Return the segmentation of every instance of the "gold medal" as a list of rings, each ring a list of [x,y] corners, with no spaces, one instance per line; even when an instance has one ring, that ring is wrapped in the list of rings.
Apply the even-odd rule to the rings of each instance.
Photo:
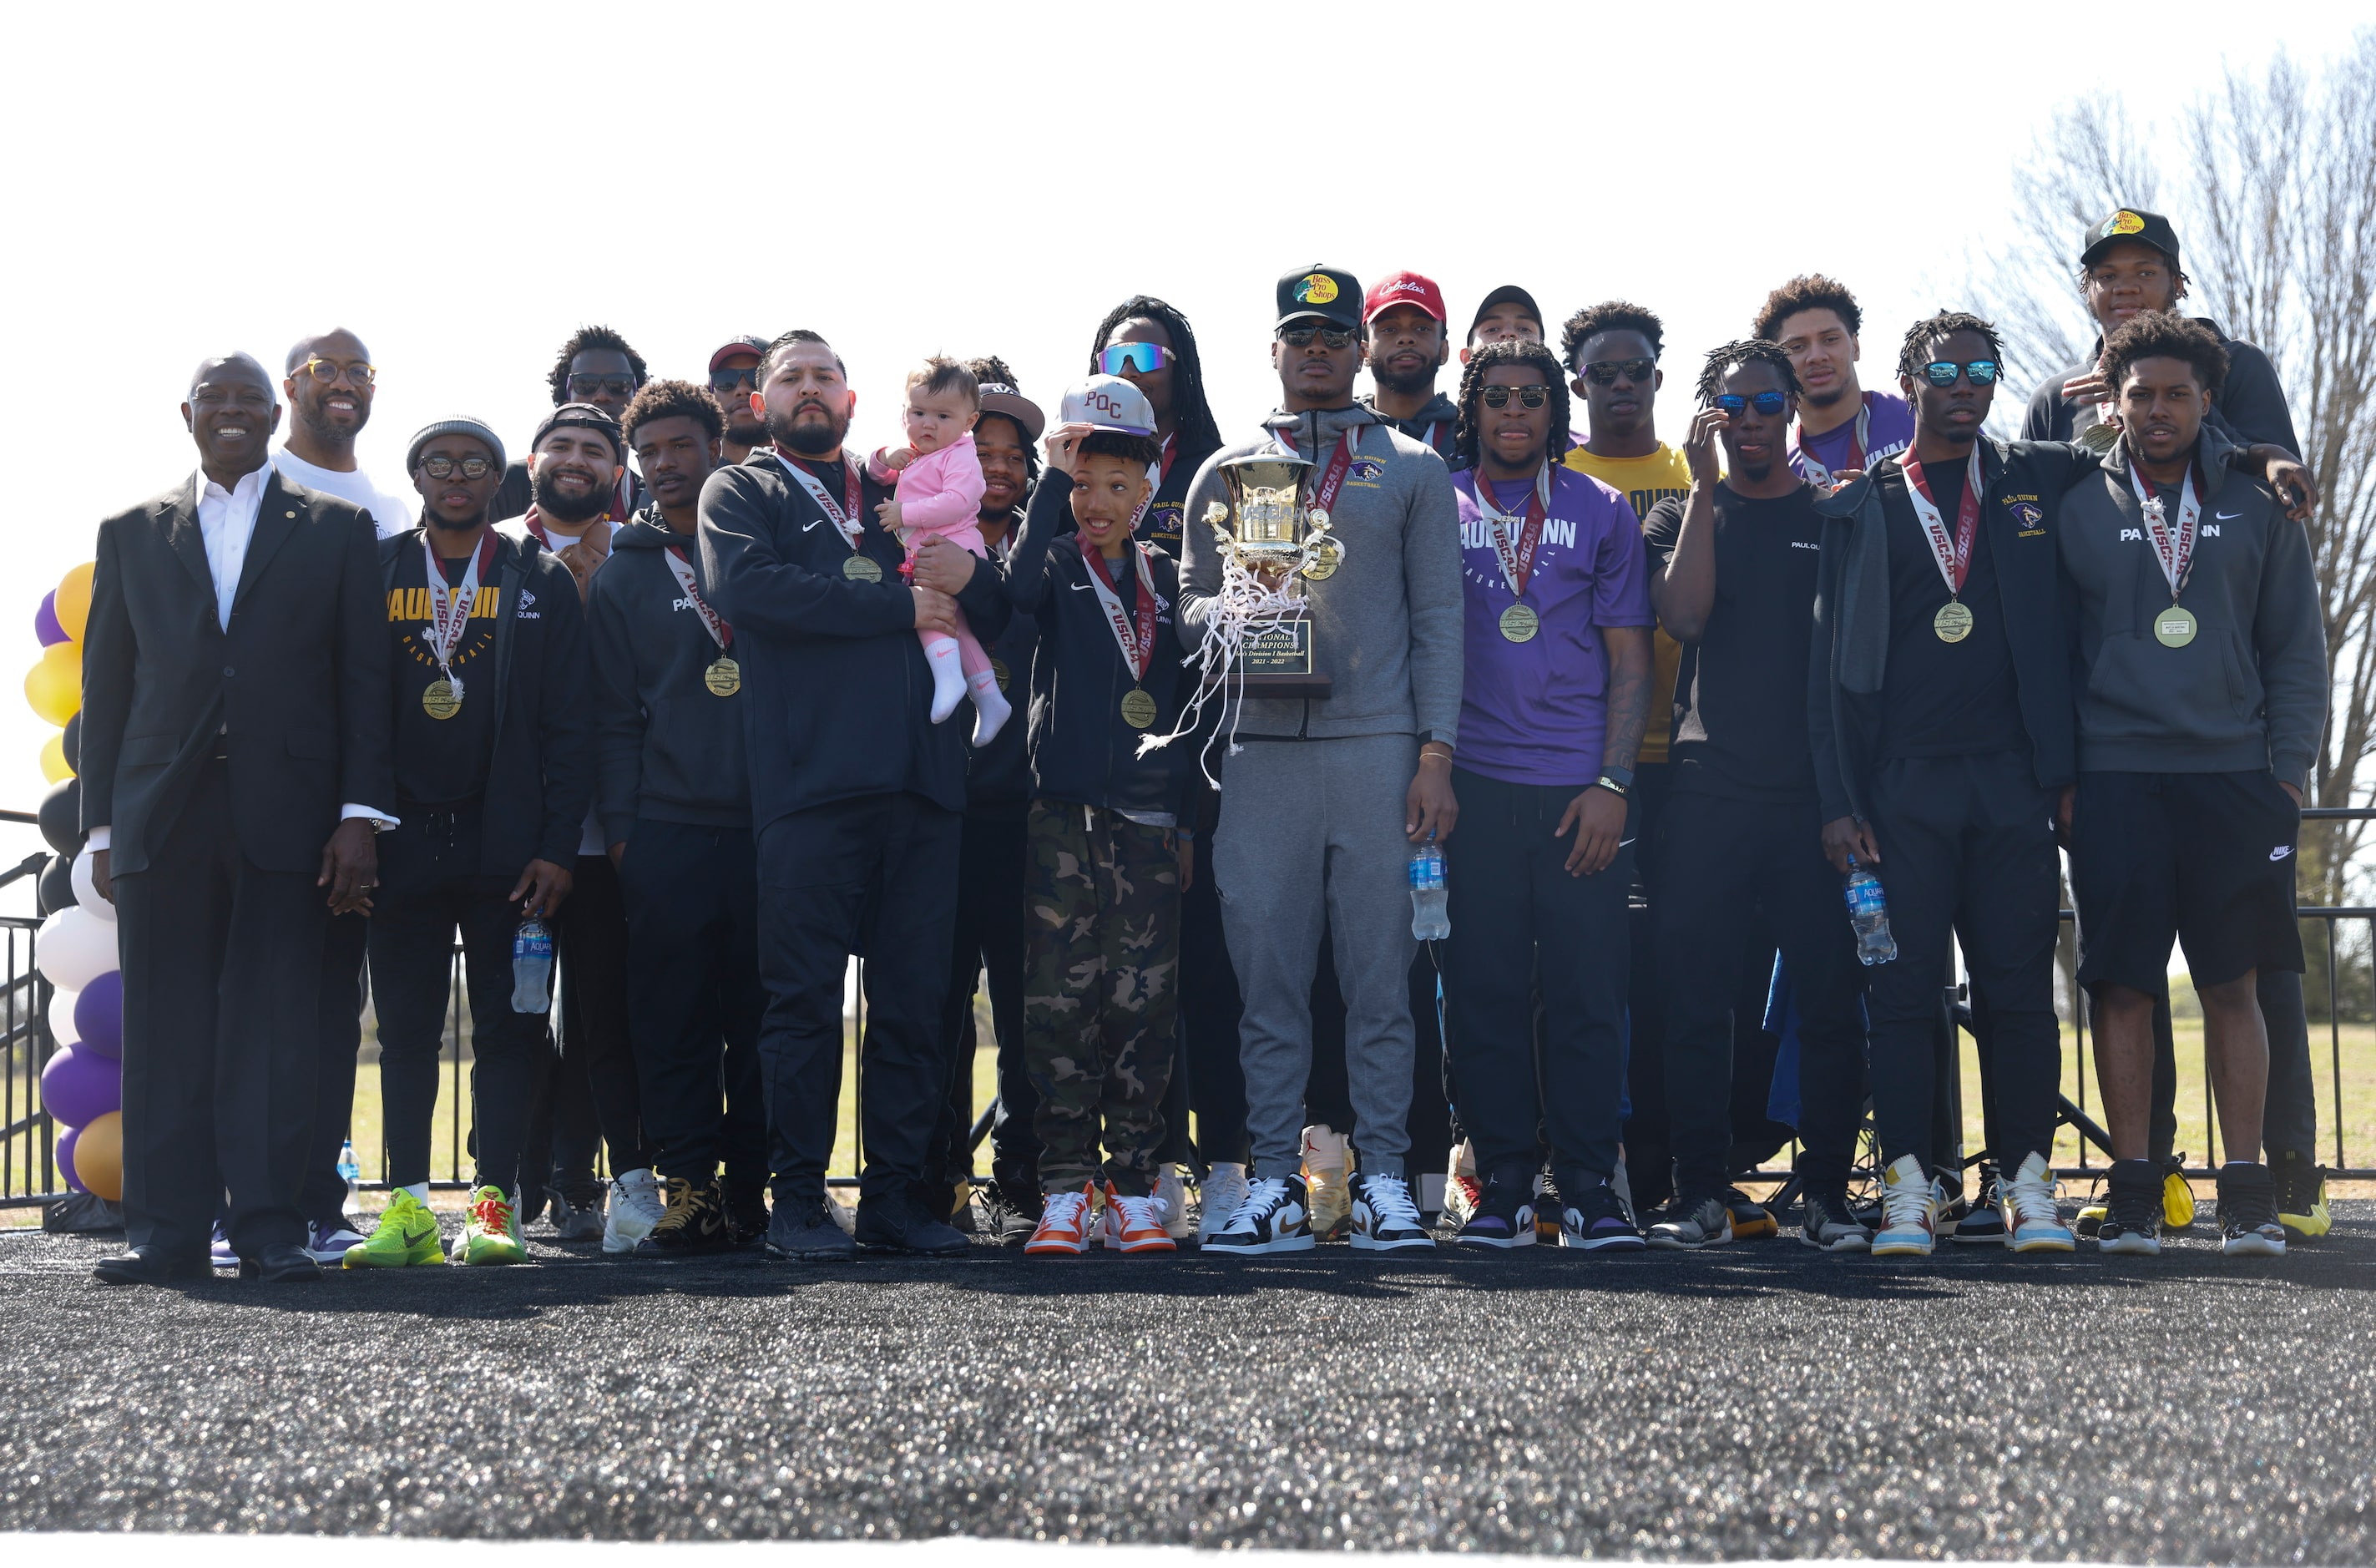
[[[2190,611],[2175,602],[2155,617],[2154,632],[2157,641],[2167,647],[2181,647],[2191,643],[2198,633],[2198,623]]]
[[[1158,704],[1149,693],[1140,687],[1135,687],[1123,696],[1120,705],[1121,714],[1125,723],[1135,730],[1144,730],[1152,725],[1158,716]]]
[[[998,689],[1003,695],[1010,689],[1010,671],[1004,660],[993,658],[992,661],[992,670]]]
[[[843,564],[843,575],[849,580],[871,583],[881,582],[883,575],[881,566],[870,558],[854,552]]]
[[[1343,546],[1331,535],[1322,534],[1313,540],[1312,548],[1313,561],[1301,574],[1308,580],[1324,580],[1333,576],[1343,559]]]
[[[452,718],[458,712],[460,698],[450,681],[442,677],[429,684],[423,692],[422,700],[424,710],[433,719],[443,720]]]
[[[1534,609],[1523,603],[1516,603],[1503,612],[1499,620],[1499,630],[1505,639],[1515,644],[1522,644],[1532,640],[1538,634],[1539,627],[1539,616]]]
[[[1975,623],[1972,612],[1958,600],[1952,599],[1938,609],[1933,621],[1934,634],[1944,643],[1954,644],[1966,639],[1972,632]]]
[[[739,663],[731,658],[722,655],[706,668],[703,677],[704,685],[712,695],[721,697],[731,696],[739,692],[742,683]]]

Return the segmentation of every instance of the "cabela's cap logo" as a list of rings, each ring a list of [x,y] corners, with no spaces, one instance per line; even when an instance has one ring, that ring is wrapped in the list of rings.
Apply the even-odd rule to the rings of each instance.
[[[2143,218],[2133,211],[2123,209],[2106,221],[2099,232],[2099,238],[2109,238],[2115,235],[2141,232],[2145,225]]]
[[[1299,303],[1316,304],[1325,304],[1335,301],[1338,294],[1337,285],[1333,279],[1322,274],[1314,273],[1305,277],[1295,286],[1294,296]]]

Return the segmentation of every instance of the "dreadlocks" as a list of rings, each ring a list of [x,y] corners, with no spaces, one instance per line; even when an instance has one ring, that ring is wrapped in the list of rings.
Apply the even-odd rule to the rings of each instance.
[[[971,372],[978,386],[1004,386],[1020,396],[1019,380],[1002,358],[993,355],[975,358],[966,362],[966,368]],[[991,411],[981,417],[1006,419],[1016,425],[1016,436],[1023,448],[1026,469],[1025,489],[1027,493],[1036,484],[1040,470],[1039,457],[1028,434],[1012,416]]]
[[[1788,356],[1778,344],[1759,338],[1725,343],[1708,352],[1694,389],[1701,407],[1713,407],[1723,389],[1724,379],[1733,369],[1749,364],[1766,364],[1775,371],[1784,391],[1796,397],[1801,390],[1800,384]]]
[[[1170,338],[1176,361],[1172,382],[1172,413],[1182,450],[1215,449],[1223,444],[1208,404],[1195,337],[1184,315],[1166,302],[1150,296],[1134,295],[1111,311],[1099,325],[1092,347],[1090,372],[1096,374],[1098,356],[1108,347],[1114,333],[1128,321],[1144,318],[1163,327]]]
[[[1993,324],[1968,313],[1942,311],[1915,324],[1907,334],[1902,346],[1897,367],[1901,375],[1911,378],[1919,376],[1934,344],[1945,337],[1963,330],[1978,334],[1988,343],[1991,357],[2002,358],[2001,341]]]
[[[1498,366],[1519,365],[1537,369],[1549,390],[1551,423],[1544,452],[1554,463],[1563,457],[1569,446],[1571,403],[1559,359],[1546,345],[1521,338],[1495,341],[1475,351],[1464,368],[1456,399],[1458,413],[1455,433],[1455,455],[1473,469],[1479,464],[1481,397],[1487,371]]]
[[[647,363],[618,332],[605,326],[589,325],[579,327],[562,346],[548,379],[553,404],[557,407],[568,401],[566,386],[572,362],[578,354],[590,350],[609,350],[620,352],[627,359],[633,378],[640,388],[647,377]]]

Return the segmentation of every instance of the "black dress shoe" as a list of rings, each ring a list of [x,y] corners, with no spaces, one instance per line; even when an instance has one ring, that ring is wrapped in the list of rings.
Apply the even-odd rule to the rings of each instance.
[[[242,1259],[239,1273],[242,1279],[259,1278],[267,1284],[317,1282],[321,1277],[320,1267],[303,1247],[295,1243],[282,1242],[267,1244],[257,1257]]]
[[[175,1257],[154,1250],[134,1249],[125,1253],[102,1259],[93,1267],[94,1277],[102,1285],[163,1285],[173,1282],[208,1280],[213,1276],[210,1262],[205,1253]]]

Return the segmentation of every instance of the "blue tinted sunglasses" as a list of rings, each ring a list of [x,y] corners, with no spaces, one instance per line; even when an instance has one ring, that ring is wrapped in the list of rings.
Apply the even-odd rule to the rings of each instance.
[[[1729,415],[1737,417],[1752,404],[1760,414],[1772,415],[1781,413],[1787,406],[1787,396],[1779,391],[1764,391],[1750,397],[1733,394],[1720,394],[1715,399],[1716,405]]]
[[[1134,371],[1139,374],[1151,374],[1176,362],[1176,354],[1159,345],[1144,342],[1112,344],[1100,351],[1098,359],[1101,374],[1119,376]]]

